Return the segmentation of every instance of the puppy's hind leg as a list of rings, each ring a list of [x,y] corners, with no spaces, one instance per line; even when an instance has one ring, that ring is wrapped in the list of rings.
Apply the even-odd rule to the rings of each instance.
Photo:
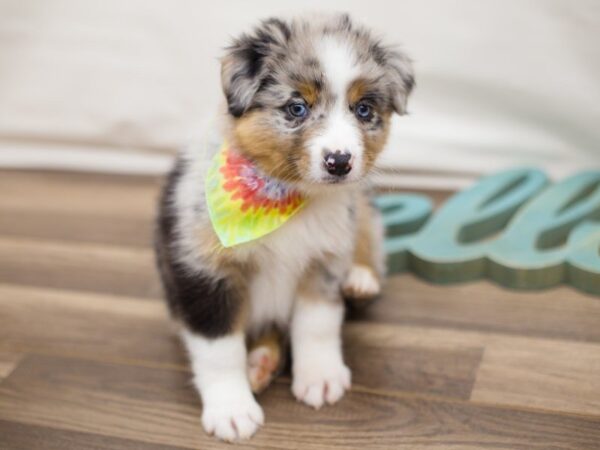
[[[282,335],[277,329],[272,329],[258,338],[250,342],[248,353],[248,377],[253,393],[261,393],[273,380],[283,368],[285,357],[285,343]]]
[[[356,207],[356,225],[355,248],[352,267],[342,285],[342,293],[344,297],[352,306],[360,308],[369,303],[380,294],[385,270],[385,253],[383,248],[384,230],[379,212],[369,204],[367,195],[363,193],[359,197]]]

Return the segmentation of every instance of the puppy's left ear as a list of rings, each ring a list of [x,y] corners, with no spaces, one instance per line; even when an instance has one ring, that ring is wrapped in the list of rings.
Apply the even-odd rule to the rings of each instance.
[[[392,105],[395,111],[402,116],[406,111],[407,100],[415,85],[414,71],[412,61],[407,55],[400,51],[395,49],[388,49],[386,58],[390,83],[392,99]]]
[[[260,88],[261,82],[268,71],[269,56],[284,45],[290,37],[291,32],[289,26],[281,20],[274,18],[263,21],[251,34],[244,34],[234,41],[232,45],[227,48],[225,56],[221,59],[221,78],[223,91],[227,100],[229,112],[235,117],[239,117],[245,113],[251,105],[254,97]]]

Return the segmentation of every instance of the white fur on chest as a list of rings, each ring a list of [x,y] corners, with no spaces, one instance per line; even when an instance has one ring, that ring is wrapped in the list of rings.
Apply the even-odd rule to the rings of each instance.
[[[257,262],[258,269],[250,284],[250,311],[248,325],[249,330],[259,331],[263,325],[274,322],[284,326],[289,320],[298,283],[304,271],[310,262],[326,255],[334,254],[347,259],[350,266],[354,237],[354,226],[350,211],[355,197],[352,192],[339,192],[334,195],[320,197],[312,200],[285,225],[253,245],[239,250],[252,252],[252,259]]]

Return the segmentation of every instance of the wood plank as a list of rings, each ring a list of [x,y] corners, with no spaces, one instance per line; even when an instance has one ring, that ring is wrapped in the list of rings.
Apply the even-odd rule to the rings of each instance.
[[[474,401],[507,405],[527,405],[552,410],[594,415],[600,416],[600,345],[575,345],[558,341],[535,341],[527,340],[526,345],[514,346],[509,342],[500,342],[486,347],[485,355],[478,371],[477,378],[472,395]]]
[[[90,244],[55,242],[51,241],[0,237],[0,282],[42,287],[91,291],[129,296],[157,298],[162,295],[158,276],[155,270],[154,255],[150,249],[144,249]]]
[[[32,351],[117,360],[127,360],[133,363],[175,366],[186,368],[185,358],[176,335],[175,328],[169,320],[165,305],[160,301],[146,301],[138,299],[78,292],[0,285],[0,345],[9,350]]]
[[[31,238],[38,240],[61,241],[72,242],[117,245],[132,247],[151,248],[153,240],[153,221],[146,217],[141,218],[134,216],[125,217],[118,215],[97,214],[91,213],[44,211],[31,211],[2,207],[0,217],[0,237]]]
[[[152,242],[153,220],[155,216],[159,187],[162,181],[160,177],[133,177],[120,175],[27,171],[0,171],[0,236],[10,236],[65,241],[116,244],[139,247],[150,247]]]
[[[162,182],[162,177],[131,176],[126,175],[41,171],[20,171],[0,170],[0,209],[7,208],[13,210],[64,213],[76,212],[82,214],[108,215],[126,217],[138,217],[151,218],[155,213],[159,187]]]
[[[137,450],[176,450],[182,448],[168,445],[160,445],[96,434],[63,430],[46,427],[22,424],[10,421],[0,420],[0,432],[2,448],[13,450]]]
[[[0,319],[0,342],[7,348],[30,352],[75,356],[115,361],[146,366],[169,367],[188,370],[186,358],[177,338],[175,328],[168,319],[165,306],[159,302],[78,292],[58,291],[6,285],[0,285],[0,308],[5,312]],[[438,349],[397,342],[395,347],[378,348],[370,344],[367,330],[365,339],[354,341],[344,349],[353,372],[354,384],[373,389],[408,391],[454,398],[468,398],[472,389],[482,350],[469,344]]]
[[[597,298],[576,291],[566,286],[535,292],[518,292],[505,289],[486,281],[447,285],[435,285],[424,282],[413,275],[405,274],[389,278],[384,288],[383,297],[364,311],[354,313],[350,319],[424,326],[446,327],[479,331],[486,331],[596,342],[600,342],[600,302]]]
[[[189,380],[189,374],[184,372],[81,361],[70,358],[57,358],[45,356],[32,356],[24,360],[20,369],[0,386],[0,418],[21,423],[110,436],[153,443],[205,449],[222,448],[221,444],[203,434],[200,425],[200,404]]]
[[[352,370],[352,377],[354,385],[377,390],[411,392],[448,398],[469,399],[482,355],[484,349],[465,346],[454,348],[426,348],[421,346],[401,345],[395,348],[383,348],[363,346],[368,337],[360,341],[354,340],[345,346],[346,363]]]
[[[383,393],[409,392],[446,398],[469,398],[476,378],[481,387],[501,385],[505,403],[521,407],[533,404],[523,383],[511,383],[511,376],[535,380],[542,374],[547,374],[543,386],[547,386],[541,407],[561,411],[561,405],[568,405],[568,411],[599,414],[598,361],[600,357],[600,345],[571,341],[563,341],[514,336],[498,333],[473,332],[431,327],[355,322],[345,325],[344,335],[347,360],[354,373],[354,382],[356,386]],[[184,354],[162,303],[127,298],[6,286],[0,286],[0,307],[5,313],[0,321],[0,341],[8,349],[30,352],[59,354],[124,362],[155,367],[172,367],[186,372],[187,366]],[[513,349],[521,349],[532,361],[531,365],[519,364],[520,369],[512,373],[505,368],[515,367]],[[481,373],[478,369],[483,348],[497,361]],[[581,355],[575,364],[569,355]],[[531,396],[541,395],[532,387]],[[497,399],[488,399],[490,403],[497,403]],[[573,382],[570,387],[564,380]],[[483,402],[485,397],[475,397]]]
[[[405,397],[388,397],[353,391],[337,406],[314,411],[294,401],[286,384],[277,383],[261,397],[268,423],[248,445],[242,445],[238,448],[285,449],[305,448],[322,449],[344,448],[349,449],[451,449],[509,448],[522,449],[595,449],[600,441],[600,419],[557,415],[471,405],[464,402],[444,402]],[[222,448],[221,444],[203,434],[199,425],[200,405],[187,380],[188,374],[177,371],[136,367],[42,356],[32,356],[25,359],[17,369],[0,387],[0,418],[21,423],[105,435],[153,443],[205,449]]]
[[[600,344],[533,338],[494,333],[459,331],[440,328],[357,323],[346,326],[345,341],[347,347],[357,348],[365,345],[382,350],[399,346],[414,346],[420,349],[432,349],[439,351],[446,349],[464,349],[471,345],[485,348],[482,362],[478,369],[471,399],[478,402],[507,405],[521,408],[536,407],[546,410],[600,416]]]

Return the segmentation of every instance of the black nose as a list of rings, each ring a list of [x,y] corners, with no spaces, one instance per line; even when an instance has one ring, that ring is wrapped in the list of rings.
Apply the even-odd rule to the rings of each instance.
[[[342,176],[347,174],[351,171],[352,167],[350,162],[352,154],[348,153],[343,153],[339,150],[335,152],[329,152],[325,154],[324,159],[324,163],[327,170],[329,174],[338,176]]]

